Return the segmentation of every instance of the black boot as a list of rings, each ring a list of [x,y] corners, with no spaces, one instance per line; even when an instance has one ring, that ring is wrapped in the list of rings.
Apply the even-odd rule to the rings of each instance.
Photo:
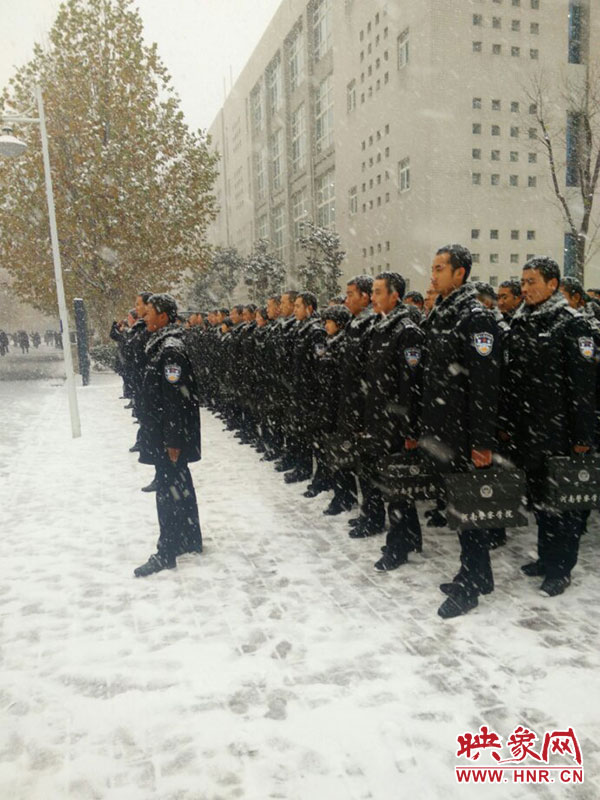
[[[140,447],[138,443],[136,442],[133,446],[129,448],[129,452],[138,452],[140,451]]]
[[[466,586],[469,592],[469,583],[467,578],[466,580],[464,573],[459,571],[458,575],[455,575],[451,582],[443,583],[439,586],[441,592],[449,596],[456,594],[460,590],[464,590]],[[494,589],[493,577],[490,579],[482,578],[479,580],[475,590],[484,595],[490,594]]]
[[[304,468],[297,467],[290,472],[287,472],[284,476],[285,482],[289,484],[293,483],[302,482],[310,479],[312,474],[312,470],[308,470]]]
[[[549,597],[553,597],[562,594],[569,585],[570,585],[571,581],[569,576],[565,576],[561,577],[552,578],[546,577],[540,588],[540,593]]]
[[[521,570],[525,575],[529,577],[533,577],[544,576],[546,573],[545,566],[538,560],[533,562],[529,562],[521,566]]]
[[[379,523],[368,519],[369,518],[363,518],[356,526],[349,531],[349,536],[352,538],[365,538],[384,532],[385,525],[383,522]]]
[[[156,478],[154,478],[151,483],[146,486],[141,488],[141,491],[150,493],[151,492],[156,492],[158,487]]]
[[[453,618],[465,614],[478,605],[478,600],[476,594],[468,592],[460,586],[460,590],[446,599],[438,609],[438,615],[444,619]]]
[[[375,571],[382,572],[391,571],[408,562],[408,559],[406,553],[401,553],[392,551],[388,552],[386,548],[386,553],[374,565]]]
[[[163,570],[164,569],[172,569],[176,567],[176,562],[175,558],[168,560],[156,554],[152,554],[149,558],[147,562],[134,570],[134,577],[144,577]]]
[[[345,499],[334,497],[328,506],[322,513],[326,515],[337,515],[346,511],[350,511],[356,502],[351,498]]]

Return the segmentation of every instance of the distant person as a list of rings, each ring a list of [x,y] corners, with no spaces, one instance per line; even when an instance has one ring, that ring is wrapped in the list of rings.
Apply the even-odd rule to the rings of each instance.
[[[25,354],[29,352],[29,348],[30,344],[29,336],[26,331],[20,330],[17,335],[18,341],[18,345],[20,346],[22,354]]]
[[[522,295],[520,281],[515,279],[504,281],[500,284],[497,295],[497,306],[507,323],[511,319],[515,312],[522,302]]]
[[[0,356],[8,355],[9,351],[9,339],[7,334],[4,330],[0,330]]]

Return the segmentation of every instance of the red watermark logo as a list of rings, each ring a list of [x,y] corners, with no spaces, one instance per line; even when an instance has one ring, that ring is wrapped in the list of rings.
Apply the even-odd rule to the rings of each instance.
[[[476,763],[472,765],[464,764],[455,767],[457,783],[555,783],[578,784],[584,782],[584,774],[582,752],[573,728],[545,732],[541,740],[534,731],[522,726],[516,727],[507,739],[505,747],[511,756],[503,758],[502,737],[483,724],[476,734],[468,732],[457,737],[457,757]],[[496,764],[485,764],[479,761],[482,754],[491,758]]]

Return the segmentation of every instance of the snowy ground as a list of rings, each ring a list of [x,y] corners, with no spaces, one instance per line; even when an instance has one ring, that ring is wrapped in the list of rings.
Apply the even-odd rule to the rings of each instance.
[[[60,381],[0,382],[0,499],[4,553],[0,578],[1,651],[0,694],[0,797],[21,800],[76,798],[221,800],[333,800],[419,798],[599,798],[600,790],[598,699],[600,695],[598,520],[584,539],[573,585],[561,599],[543,599],[537,592],[538,582],[521,576],[518,566],[535,550],[532,529],[511,532],[509,545],[493,556],[498,589],[465,618],[444,622],[437,617],[440,579],[451,577],[457,564],[457,537],[449,531],[427,531],[425,552],[394,573],[379,576],[372,569],[384,537],[353,541],[347,537],[347,515],[331,520],[321,514],[329,498],[304,499],[301,486],[288,486],[251,448],[240,446],[212,415],[202,412],[204,460],[193,467],[205,540],[205,554],[181,558],[177,569],[136,581],[131,571],[152,552],[157,534],[154,496],[138,491],[153,476],[127,451],[135,432],[114,375],[94,375],[92,385],[79,391],[83,438],[70,440],[65,391]],[[585,785],[459,787],[454,776],[456,737],[484,724],[506,737],[521,723],[538,732],[573,726],[584,751]]]

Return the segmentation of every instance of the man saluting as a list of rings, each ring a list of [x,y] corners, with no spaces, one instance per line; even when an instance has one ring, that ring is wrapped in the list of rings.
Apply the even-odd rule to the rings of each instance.
[[[202,539],[196,497],[188,463],[200,460],[200,421],[197,391],[192,366],[185,350],[183,329],[174,324],[177,316],[176,301],[168,294],[154,294],[149,299],[144,317],[150,337],[146,347],[146,364],[140,410],[141,434],[139,462],[155,465],[157,486],[156,500],[160,534],[156,551],[146,563],[134,570],[135,577],[144,577],[158,571],[176,567],[176,556],[189,552],[202,552]]]

